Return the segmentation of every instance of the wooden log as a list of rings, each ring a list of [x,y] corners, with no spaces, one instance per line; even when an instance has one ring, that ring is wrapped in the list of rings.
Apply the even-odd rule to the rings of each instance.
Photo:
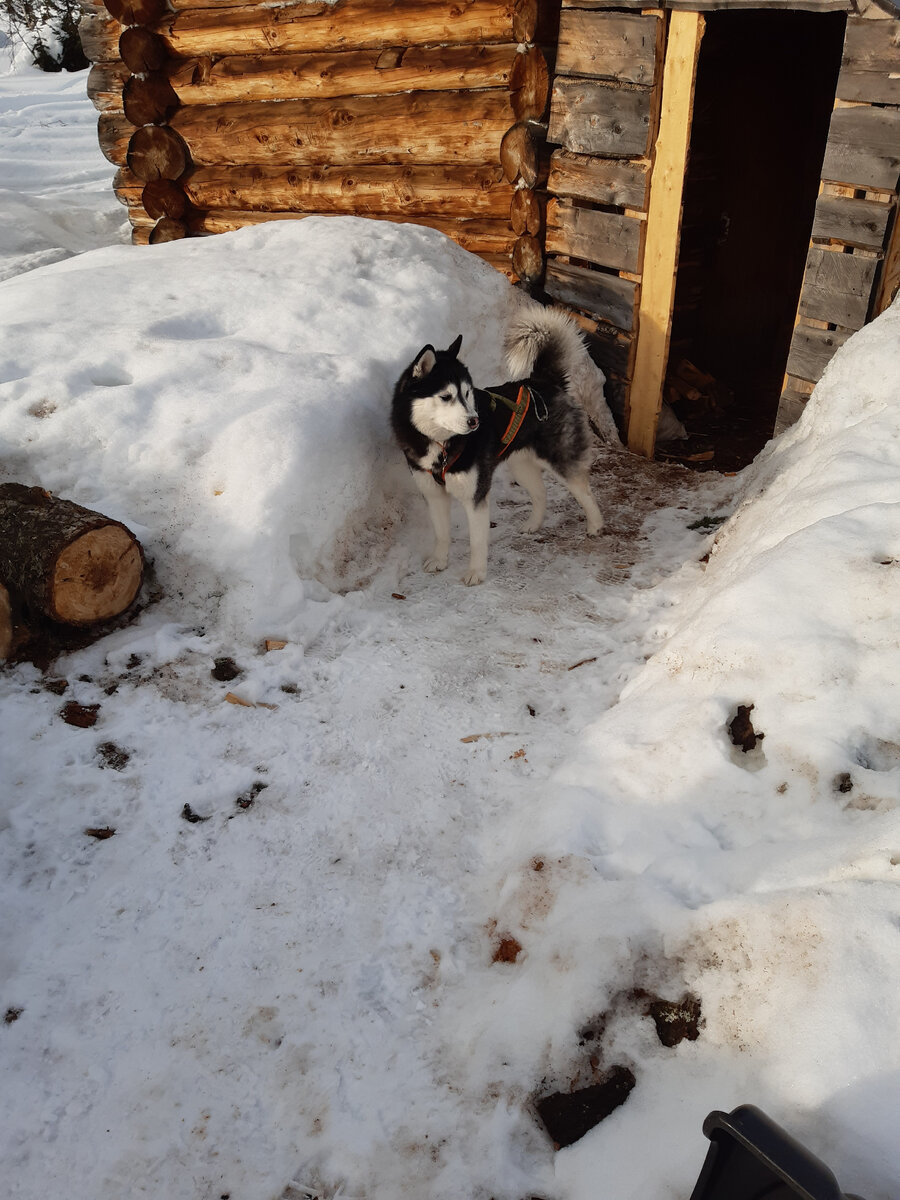
[[[548,203],[546,248],[548,252],[583,259],[604,267],[631,272],[640,272],[645,223],[637,218],[603,211],[575,207],[567,202],[553,199]]]
[[[561,15],[556,67],[557,74],[586,76],[649,86],[654,83],[657,54],[657,44],[661,22],[657,16],[565,9]]]
[[[360,50],[273,54],[227,55],[214,61],[209,55],[170,63],[169,79],[183,105],[269,100],[291,100],[366,95],[387,95],[405,91],[443,91],[480,88],[510,89],[514,75],[529,74],[526,64],[532,62],[531,73],[538,77],[540,70],[537,55],[546,73],[546,62],[537,47],[522,56],[513,44],[435,47],[402,47],[387,51],[378,47]],[[513,112],[517,102],[535,107],[540,101],[538,79],[530,79],[532,94],[528,95],[527,77],[511,97]],[[544,105],[549,84],[545,84]]]
[[[548,140],[576,153],[628,158],[645,156],[650,150],[652,89],[611,85],[600,81],[557,78],[553,86]]]
[[[510,96],[513,113],[518,122],[533,120],[538,121],[542,119],[547,109],[550,91],[550,73],[543,51],[538,46],[531,46],[516,54],[514,59],[509,81]]]
[[[545,289],[551,297],[567,305],[581,310],[626,332],[633,331],[636,314],[637,284],[616,275],[583,267],[551,258],[547,263]]]
[[[510,209],[510,222],[515,233],[519,235],[530,234],[538,237],[544,229],[546,205],[546,199],[534,191],[524,188],[520,188],[513,193]]]
[[[507,221],[422,216],[408,222],[391,213],[368,213],[367,217],[373,220],[420,225],[435,229],[451,238],[465,249],[478,254],[511,255],[516,238]],[[190,216],[187,223],[188,231],[194,235],[203,235],[223,233],[276,220],[300,220],[312,214],[289,212],[255,212],[231,210],[211,210]]]
[[[503,136],[500,143],[499,158],[506,179],[511,183],[520,183],[527,188],[534,188],[541,182],[544,174],[544,130],[539,126],[524,122],[516,122]]]
[[[763,7],[767,10],[796,9],[814,12],[846,12],[855,11],[855,6],[865,4],[868,0],[765,0]],[[700,12],[732,10],[760,9],[760,0],[665,0],[665,9],[680,12],[691,11]],[[611,0],[563,0],[563,7],[575,7],[587,9],[603,9],[611,6]],[[614,0],[615,7],[623,9],[646,9],[648,0]]]
[[[125,84],[123,90],[123,111],[128,120],[136,126],[161,124],[169,120],[179,106],[179,100],[167,77],[161,71],[140,76],[132,76]]]
[[[158,220],[164,218],[179,220],[185,216],[188,208],[188,201],[181,183],[165,179],[158,179],[147,182],[140,191],[140,201],[144,209],[150,217]]]
[[[177,132],[168,126],[145,126],[135,132],[129,141],[127,153],[127,165],[136,176],[145,182],[158,179],[176,180],[184,173],[190,158],[185,142]]]
[[[511,116],[507,92],[475,92],[407,93],[391,96],[346,97],[338,103],[328,100],[285,101],[279,104],[251,103],[182,107],[172,116],[170,128],[183,136],[195,164],[220,165],[224,163],[302,165],[408,162],[430,164],[452,161],[483,164],[494,161]]]
[[[109,61],[113,61],[119,57],[118,43],[122,28],[103,8],[88,13],[81,18],[78,28],[83,50],[87,58],[94,63]]]
[[[551,158],[548,191],[555,196],[588,200],[594,203],[646,211],[649,192],[650,170],[647,160],[632,161],[620,159],[604,159],[574,154],[565,150],[555,150]]]
[[[517,276],[526,283],[535,284],[540,280],[543,273],[544,263],[543,252],[540,241],[531,235],[526,234],[516,239],[512,252],[512,267]]]
[[[122,112],[122,95],[123,89],[131,73],[123,62],[116,62],[95,64],[89,71],[87,82],[87,93],[95,108],[102,112]]]
[[[812,235],[813,239],[837,241],[851,246],[879,250],[883,248],[888,218],[893,208],[890,204],[822,194],[817,201]]]
[[[41,489],[10,483],[0,485],[0,577],[30,609],[54,621],[75,625],[87,625],[117,616],[130,606],[139,591],[143,573],[143,554],[137,539],[123,524],[69,501],[58,499]]]
[[[121,112],[101,112],[98,122],[98,134],[100,149],[109,162],[121,167],[126,164],[129,142],[134,133],[134,128]]]
[[[159,34],[140,27],[131,27],[122,31],[117,47],[120,58],[133,74],[161,71],[165,68],[169,60],[169,52],[166,43]]]
[[[158,221],[149,234],[148,241],[151,245],[181,240],[188,236],[188,227],[186,222],[172,218],[165,217]]]
[[[813,245],[809,250],[799,306],[799,315],[855,330],[860,329],[866,322],[878,260],[874,257],[830,251]]]
[[[824,181],[847,184],[854,187],[896,192],[900,175],[900,110],[865,106],[837,108],[832,115],[821,177]]]
[[[648,214],[633,382],[629,399],[628,448],[647,457],[653,458],[669,345],[680,234],[684,177],[689,145],[697,64],[704,27],[703,18],[695,12],[671,13],[662,85],[666,101],[660,120]]]
[[[900,21],[874,21],[851,17],[847,21],[842,65],[837,88],[837,98],[848,101],[900,105]]]
[[[159,20],[168,9],[167,0],[104,0],[105,7],[113,18],[125,26],[150,26]]]
[[[296,167],[240,166],[196,167],[182,181],[189,201],[199,209],[266,210],[367,215],[388,212],[411,219],[425,215],[505,218],[509,211],[512,191],[499,166],[390,164],[382,165]]]
[[[467,45],[497,42],[534,42],[537,29],[537,0],[427,0],[400,2],[393,0],[342,0],[327,6],[302,3],[273,7],[260,5],[194,9],[178,0],[176,14],[160,21],[155,28],[164,35],[173,54],[187,58],[204,54],[246,54],[295,51],[305,52],[417,45]]]

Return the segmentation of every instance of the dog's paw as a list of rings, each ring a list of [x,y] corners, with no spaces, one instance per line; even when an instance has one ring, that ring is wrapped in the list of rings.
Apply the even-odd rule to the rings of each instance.
[[[602,533],[604,526],[602,519],[598,522],[589,522],[586,531],[586,536],[592,538],[597,537]]]
[[[476,569],[469,569],[462,577],[461,581],[467,586],[473,586],[481,584],[485,581],[486,576],[486,572]]]
[[[446,569],[448,565],[448,556],[431,555],[423,561],[423,569],[429,573],[438,573]]]
[[[532,534],[536,533],[542,528],[543,522],[542,520],[532,517],[520,527],[520,533],[525,534]]]

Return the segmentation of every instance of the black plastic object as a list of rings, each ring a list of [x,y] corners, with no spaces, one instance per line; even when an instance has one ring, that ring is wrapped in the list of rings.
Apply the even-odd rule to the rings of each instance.
[[[690,1200],[798,1200],[861,1200],[860,1197],[842,1193],[831,1170],[759,1109],[751,1105],[742,1105],[728,1114],[714,1110],[704,1121],[703,1132],[712,1142]]]

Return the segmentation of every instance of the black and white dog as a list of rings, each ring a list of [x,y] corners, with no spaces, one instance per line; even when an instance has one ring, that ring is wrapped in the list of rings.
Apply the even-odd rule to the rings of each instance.
[[[603,374],[591,362],[579,330],[563,312],[535,307],[522,312],[512,321],[506,343],[507,363],[514,380],[486,390],[475,388],[468,370],[458,358],[461,335],[443,352],[427,344],[402,374],[393,393],[392,429],[429,507],[435,535],[434,548],[423,564],[426,571],[439,572],[448,566],[451,496],[462,502],[469,522],[470,562],[462,581],[468,585],[481,584],[486,577],[490,525],[489,496],[494,471],[504,462],[532,500],[532,514],[522,532],[536,532],[543,523],[547,503],[541,467],[550,467],[584,509],[589,537],[599,533],[604,522],[590,489],[588,471],[592,455],[588,413],[599,420],[602,432],[616,438],[614,424],[602,396]]]

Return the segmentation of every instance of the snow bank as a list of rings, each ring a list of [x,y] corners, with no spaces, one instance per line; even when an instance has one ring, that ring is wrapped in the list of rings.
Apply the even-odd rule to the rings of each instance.
[[[680,1195],[697,1167],[696,1130],[707,1111],[750,1101],[770,1110],[827,1161],[840,1163],[842,1185],[873,1200],[888,1200],[897,1166],[887,1113],[900,1109],[900,1052],[895,1035],[900,972],[896,933],[900,920],[900,664],[897,596],[900,575],[900,309],[897,305],[850,341],[830,366],[800,423],[771,446],[745,474],[735,513],[714,538],[708,562],[692,562],[659,588],[670,606],[655,632],[662,643],[612,707],[585,731],[573,756],[507,832],[492,912],[521,942],[527,955],[503,1015],[467,1011],[493,1067],[505,1057],[565,1088],[592,1078],[587,1055],[634,1068],[638,1085],[624,1108],[557,1159],[557,1183],[568,1200],[589,1200],[604,1176],[617,1179],[616,1198]],[[686,990],[700,997],[705,1021],[699,1041],[668,1050],[659,1045],[636,988],[676,1001]],[[542,1061],[505,1033],[549,1010],[554,1014]],[[752,705],[751,725],[764,736],[749,753],[732,743],[728,727],[739,705]],[[586,1046],[578,1032],[602,1011],[604,1035]]]
[[[503,329],[515,294],[504,277],[433,230],[347,218],[314,218],[278,223],[225,236],[145,248],[113,246],[10,282],[0,294],[0,318],[8,329],[0,362],[3,404],[0,427],[6,476],[41,486],[122,520],[136,531],[153,562],[163,593],[183,595],[185,621],[217,620],[228,632],[290,634],[306,578],[340,590],[375,574],[391,544],[391,529],[406,508],[405,468],[389,434],[390,395],[399,372],[424,343],[463,332],[465,359],[480,378],[500,378]]]

